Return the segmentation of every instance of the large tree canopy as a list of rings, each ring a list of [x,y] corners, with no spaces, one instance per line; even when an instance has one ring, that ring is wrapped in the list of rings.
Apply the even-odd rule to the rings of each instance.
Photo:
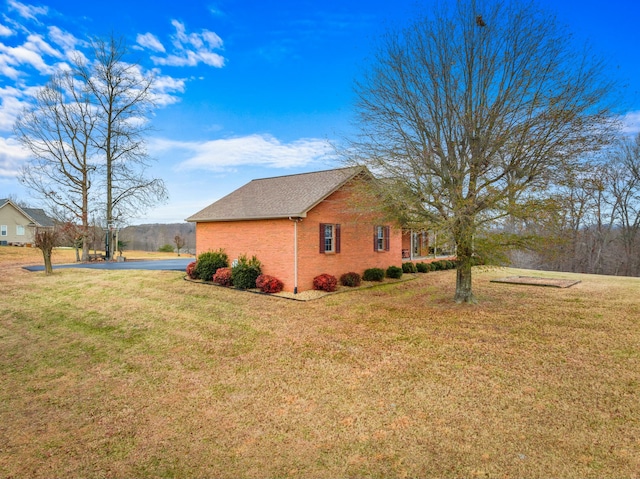
[[[90,53],[88,58],[78,53],[73,59],[71,66],[53,75],[48,84],[39,91],[33,104],[25,110],[15,124],[16,136],[32,155],[31,161],[24,167],[20,179],[47,202],[60,220],[82,223],[83,259],[88,257],[87,239],[90,213],[102,216],[107,225],[117,222],[123,223],[132,216],[142,214],[147,207],[166,200],[167,194],[163,180],[146,176],[149,160],[145,146],[145,135],[154,106],[154,76],[143,71],[139,65],[127,61],[128,48],[124,41],[112,36],[108,41],[95,39],[90,44]],[[109,258],[115,249],[113,244],[106,253]],[[104,209],[96,206],[100,200],[104,201]]]
[[[384,180],[376,183],[391,210],[404,225],[448,230],[455,243],[458,257],[455,301],[472,303],[471,268],[475,236],[489,225],[508,216],[535,215],[534,196],[547,188],[555,176],[577,160],[582,153],[596,149],[608,141],[615,125],[607,101],[613,85],[605,76],[604,65],[585,48],[574,48],[565,31],[557,25],[553,16],[528,3],[487,0],[461,0],[455,3],[442,2],[407,28],[389,32],[383,37],[370,66],[356,86],[358,134],[349,142],[348,159],[365,165]]]

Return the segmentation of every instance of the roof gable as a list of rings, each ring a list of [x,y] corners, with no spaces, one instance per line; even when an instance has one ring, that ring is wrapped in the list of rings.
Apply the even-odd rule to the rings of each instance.
[[[361,167],[349,167],[345,168],[253,180],[190,217],[186,221],[198,222],[217,221],[230,221],[298,217],[305,217],[308,211],[353,178],[362,173],[368,174],[367,170]]]
[[[31,221],[35,226],[46,227],[51,227],[55,226],[54,222],[51,218],[47,216],[43,209],[35,208],[23,208],[13,202],[9,199],[0,199],[0,208],[1,208],[7,205],[10,205],[21,214]]]

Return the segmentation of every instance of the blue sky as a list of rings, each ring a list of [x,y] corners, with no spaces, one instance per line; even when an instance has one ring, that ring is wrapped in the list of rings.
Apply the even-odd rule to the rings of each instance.
[[[67,62],[72,51],[82,51],[88,36],[123,35],[132,49],[132,58],[157,74],[159,107],[151,121],[154,130],[148,137],[148,151],[156,159],[151,174],[164,179],[170,192],[169,203],[150,210],[144,217],[133,218],[131,223],[178,222],[252,179],[338,167],[330,144],[349,134],[353,100],[352,87],[379,35],[389,27],[407,25],[420,3],[413,0],[388,0],[262,1],[240,0],[135,1],[67,0],[40,2],[0,0],[0,197],[13,196],[38,206],[17,180],[18,169],[28,157],[13,138],[12,125],[20,109],[28,105],[36,88],[44,84],[55,68]],[[589,41],[594,50],[609,61],[614,76],[625,82],[620,109],[628,134],[640,132],[640,3],[636,0],[562,0],[542,0],[538,3],[556,15],[580,41]]]

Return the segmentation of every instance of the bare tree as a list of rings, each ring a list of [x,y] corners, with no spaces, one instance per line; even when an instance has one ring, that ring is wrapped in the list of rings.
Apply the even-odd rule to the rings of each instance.
[[[92,137],[97,147],[104,153],[104,164],[105,218],[107,225],[123,221],[128,217],[139,214],[152,205],[166,200],[167,192],[162,179],[145,177],[145,172],[149,165],[149,159],[145,146],[144,134],[148,131],[148,118],[154,108],[153,95],[154,76],[144,74],[138,64],[125,62],[129,50],[124,40],[112,36],[108,41],[94,39],[91,44],[92,62],[88,62],[81,56],[76,57],[74,68],[91,93],[91,97],[99,116],[96,134]],[[115,248],[114,244],[106,256],[111,257]]]
[[[44,259],[45,274],[50,275],[53,271],[51,257],[53,248],[58,245],[58,232],[53,228],[37,228],[34,237],[34,245],[42,251]]]
[[[624,139],[612,150],[610,161],[608,165],[610,171],[611,195],[615,201],[616,209],[616,217],[620,230],[620,237],[622,248],[622,274],[629,275],[640,275],[640,133],[633,139]]]
[[[181,236],[177,234],[174,238],[174,242],[176,246],[177,251],[177,255],[180,256],[180,250],[184,247],[186,243],[185,239]]]
[[[89,252],[88,235],[89,226],[90,196],[93,174],[95,170],[94,157],[95,151],[92,140],[96,126],[97,119],[86,90],[74,78],[70,72],[63,72],[53,76],[46,86],[39,91],[34,104],[22,113],[14,125],[15,134],[24,147],[32,154],[32,160],[21,169],[19,180],[48,205],[50,211],[55,212],[59,220],[79,223],[82,242],[82,259],[87,261]]]
[[[473,302],[471,265],[477,244],[474,237],[508,215],[533,216],[538,206],[544,207],[544,193],[560,171],[576,162],[580,154],[596,149],[608,140],[614,128],[607,99],[613,85],[602,75],[606,68],[585,49],[573,49],[566,32],[556,24],[553,16],[528,3],[493,0],[460,0],[456,2],[440,2],[430,13],[405,29],[391,32],[384,36],[369,69],[356,85],[358,134],[352,139],[346,152],[349,161],[365,165],[384,180],[376,183],[391,212],[400,213],[403,222],[426,228],[444,228],[455,241],[457,257],[456,302]]]

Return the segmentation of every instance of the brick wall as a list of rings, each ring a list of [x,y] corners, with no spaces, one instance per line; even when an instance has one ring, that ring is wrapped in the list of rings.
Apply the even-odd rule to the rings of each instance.
[[[341,274],[352,271],[362,274],[365,269],[373,267],[386,268],[391,265],[402,266],[402,235],[400,229],[390,228],[389,251],[375,252],[373,240],[375,225],[391,225],[376,218],[376,214],[359,212],[354,206],[356,197],[361,199],[362,193],[348,185],[331,195],[317,205],[298,224],[298,291],[312,289],[313,277],[323,273],[332,274],[338,278]],[[263,265],[263,272],[283,280],[285,291],[294,291],[294,222],[288,219],[268,220],[206,223],[198,223],[196,227],[196,245],[197,253],[223,248],[231,260],[241,254],[256,255]],[[319,229],[321,223],[341,224],[341,253],[319,253]]]
[[[287,219],[243,221],[204,223],[196,223],[196,250],[198,254],[211,250],[223,249],[229,257],[230,262],[244,254],[250,257],[256,255],[263,265],[262,272],[276,277],[283,281],[286,291],[293,291],[294,222]]]

